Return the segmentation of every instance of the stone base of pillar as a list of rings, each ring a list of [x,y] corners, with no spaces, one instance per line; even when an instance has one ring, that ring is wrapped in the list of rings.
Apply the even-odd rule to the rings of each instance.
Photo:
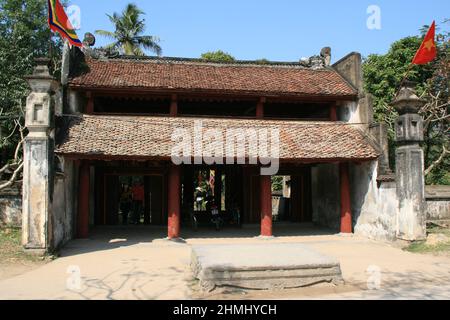
[[[275,236],[271,235],[273,236],[269,236],[259,235],[261,236],[257,236],[254,238],[261,240],[271,240],[275,239]]]
[[[186,240],[182,238],[178,237],[179,238],[171,238],[167,237],[162,240],[164,241],[176,243],[185,244],[186,242]]]

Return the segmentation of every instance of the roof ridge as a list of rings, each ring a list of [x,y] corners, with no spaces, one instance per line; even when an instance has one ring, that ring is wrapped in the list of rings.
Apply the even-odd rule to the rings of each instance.
[[[198,65],[206,65],[224,67],[245,67],[249,66],[254,67],[279,67],[296,68],[317,71],[336,71],[325,66],[321,67],[312,67],[301,61],[272,61],[263,59],[255,60],[244,60],[222,61],[212,61],[200,58],[172,57],[144,56],[118,55],[118,56],[97,58],[90,58],[94,60],[107,62],[108,61],[134,61],[138,62],[161,63],[193,64]]]

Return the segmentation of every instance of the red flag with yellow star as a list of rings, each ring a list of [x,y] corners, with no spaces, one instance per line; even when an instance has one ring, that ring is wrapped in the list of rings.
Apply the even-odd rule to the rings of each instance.
[[[428,31],[423,41],[414,58],[412,62],[412,64],[425,64],[433,60],[436,56],[435,33],[435,22],[434,20]]]

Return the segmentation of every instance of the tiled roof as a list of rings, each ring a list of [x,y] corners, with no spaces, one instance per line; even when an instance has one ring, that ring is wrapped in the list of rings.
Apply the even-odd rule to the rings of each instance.
[[[61,154],[95,158],[112,157],[121,158],[169,158],[174,144],[171,139],[175,128],[184,128],[189,130],[187,134],[193,138],[193,130],[195,122],[201,120],[204,129],[218,129],[225,138],[226,129],[235,128],[249,129],[278,128],[280,136],[280,159],[295,159],[316,160],[339,159],[374,159],[380,154],[356,126],[338,122],[313,122],[225,119],[207,119],[172,117],[146,117],[85,115],[80,117],[66,116],[58,118],[60,131],[58,135],[56,153]]]
[[[184,91],[265,95],[300,96],[325,96],[354,98],[358,92],[349,84],[334,70],[330,68],[310,69],[294,63],[263,64],[259,65],[254,63],[219,63],[203,62],[198,60],[150,59],[126,59],[122,58],[99,60],[87,57],[88,72],[71,79],[69,86],[83,88],[109,88],[155,90]]]

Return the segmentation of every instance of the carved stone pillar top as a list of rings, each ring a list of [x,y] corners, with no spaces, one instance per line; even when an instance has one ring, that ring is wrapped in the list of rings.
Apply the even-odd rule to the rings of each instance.
[[[397,143],[406,144],[412,144],[424,141],[423,140],[423,118],[418,113],[420,109],[424,104],[424,101],[422,100],[416,95],[413,82],[406,82],[404,86],[400,89],[399,93],[394,100],[392,104],[399,114],[399,116],[396,120],[395,125],[395,134]]]
[[[57,89],[57,83],[54,78],[50,74],[49,69],[50,59],[46,58],[35,58],[36,66],[33,71],[33,74],[25,77],[31,88],[33,92],[45,93],[49,93]]]
[[[410,113],[417,114],[422,106],[424,105],[424,100],[420,99],[416,94],[414,87],[415,87],[415,83],[410,81],[406,81],[402,87],[392,103],[391,103],[400,115]]]
[[[54,111],[54,100],[52,96],[58,88],[58,82],[50,75],[49,68],[50,59],[46,58],[35,58],[36,65],[33,74],[25,77],[31,88],[31,92],[27,98],[25,114],[25,124],[29,131],[28,139],[35,137],[40,138],[48,136],[48,130],[52,125],[52,119]]]

